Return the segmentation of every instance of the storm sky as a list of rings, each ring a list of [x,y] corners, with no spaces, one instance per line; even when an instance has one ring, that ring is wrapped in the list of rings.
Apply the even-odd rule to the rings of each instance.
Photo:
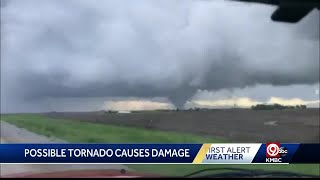
[[[240,97],[250,98],[258,102],[267,102],[273,97],[285,99],[298,98],[305,101],[319,100],[319,59],[319,11],[315,10],[297,24],[277,23],[271,21],[270,16],[276,7],[272,6],[215,0],[210,1],[192,0],[139,0],[135,1],[115,0],[102,1],[96,0],[9,0],[1,2],[1,34],[1,112],[18,112],[64,110],[68,111],[87,110],[96,110],[106,105],[118,107],[128,101],[136,102],[134,106],[141,107],[157,106],[162,107],[165,102],[170,106],[183,107],[187,101],[198,100],[214,101],[218,99],[232,99]],[[117,104],[110,105],[113,101]]]

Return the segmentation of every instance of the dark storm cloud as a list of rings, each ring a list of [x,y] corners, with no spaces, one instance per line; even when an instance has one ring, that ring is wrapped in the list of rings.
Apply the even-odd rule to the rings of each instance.
[[[299,37],[299,35],[303,38],[308,38],[311,40],[319,40],[320,36],[320,30],[319,25],[317,28],[317,24],[318,26],[320,22],[319,16],[320,16],[317,10],[314,10],[312,13],[312,15],[310,15],[304,18],[304,20],[300,22],[300,24],[296,29],[297,34]]]
[[[1,74],[1,96],[8,102],[14,99],[24,99],[28,101],[54,97],[97,97],[120,96],[151,97],[168,97],[179,107],[199,89],[217,90],[227,88],[239,88],[259,84],[285,85],[296,84],[313,84],[319,82],[319,11],[314,11],[299,24],[272,23],[269,16],[275,8],[271,6],[249,5],[242,3],[233,3],[222,1],[121,1],[83,1],[31,0],[19,1],[9,0],[1,10],[1,52],[2,69]]]

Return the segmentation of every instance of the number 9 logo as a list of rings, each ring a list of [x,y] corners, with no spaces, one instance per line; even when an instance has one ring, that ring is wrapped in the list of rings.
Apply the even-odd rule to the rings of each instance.
[[[269,156],[277,156],[279,152],[279,148],[277,144],[269,144],[267,148],[267,152]]]

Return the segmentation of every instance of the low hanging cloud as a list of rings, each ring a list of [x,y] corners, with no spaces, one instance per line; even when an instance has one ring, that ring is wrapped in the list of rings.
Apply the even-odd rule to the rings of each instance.
[[[130,100],[128,101],[108,101],[104,103],[103,110],[120,110],[125,111],[144,110],[154,110],[173,109],[175,108],[174,105],[170,104],[171,103],[156,102],[145,100]]]
[[[306,105],[308,107],[319,107],[319,105],[320,101],[318,100],[309,101],[303,100],[299,98],[286,99],[278,97],[271,97],[268,101],[264,102],[259,101],[246,97],[239,97],[237,98],[228,99],[208,100],[204,100],[188,101],[185,105],[186,109],[198,107],[201,108],[228,108],[232,107],[243,108],[248,108],[255,105],[260,104],[278,104],[286,106]]]
[[[315,10],[298,24],[275,23],[270,20],[270,15],[276,7],[225,1],[191,1],[158,0],[124,1],[69,0],[65,2],[53,0],[9,0],[1,5],[1,108],[13,109],[23,102],[27,105],[33,102],[48,98],[54,98],[130,97],[144,98],[167,97],[179,108],[200,89],[212,90],[242,88],[262,84],[269,84],[273,86],[303,84],[311,85],[319,82],[319,11]]]
[[[279,97],[271,97],[269,101],[268,100],[268,104],[279,104],[288,106],[303,105],[310,105],[312,106],[318,104],[319,107],[319,103],[320,101],[318,100],[308,101],[300,99],[301,98],[286,99]]]
[[[264,85],[253,87],[239,88],[231,89],[225,89],[214,91],[202,90],[198,90],[192,98],[185,104],[185,108],[203,107],[204,108],[223,108],[238,107],[247,108],[259,104],[279,104],[287,106],[306,105],[309,107],[319,107],[319,96],[317,93],[318,87],[319,89],[319,84],[312,86],[303,85],[285,86],[279,86],[275,87],[268,85]]]
[[[224,99],[231,99],[235,97],[247,97],[253,99],[255,99],[260,102],[265,101],[271,97],[280,97],[284,99],[291,99],[298,98],[306,100],[310,100],[319,99],[319,95],[318,93],[320,84],[316,84],[312,85],[300,85],[278,86],[267,85],[249,86],[242,88],[225,89],[217,90],[197,90],[191,99],[192,100],[214,100],[223,98]]]
[[[203,100],[197,100],[187,101],[184,105],[184,109],[197,108],[195,107],[202,108],[228,108],[232,107],[243,108],[249,108],[252,106],[259,104],[279,104],[284,106],[288,106],[305,105],[308,107],[319,107],[320,100],[304,100],[299,98],[295,98],[287,99],[279,97],[271,97],[266,101],[260,101],[247,97],[235,97],[229,99]],[[120,110],[124,111],[143,110],[148,110],[173,109],[177,108],[169,102],[160,102],[145,100],[112,100],[105,102],[102,108],[104,110]]]
[[[238,97],[240,98],[227,99],[211,100],[213,101],[203,100],[189,102],[189,100],[185,105],[186,108],[192,108],[193,106],[208,107],[222,107],[220,108],[227,107],[250,107],[257,104],[262,103],[246,97]]]

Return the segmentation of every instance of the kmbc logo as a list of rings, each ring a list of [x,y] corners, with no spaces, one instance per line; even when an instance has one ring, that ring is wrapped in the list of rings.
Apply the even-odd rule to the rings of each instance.
[[[270,143],[266,143],[266,162],[282,162],[282,161],[281,157],[285,157],[288,152],[287,148],[283,147],[280,147],[280,143],[278,142],[268,142]]]

